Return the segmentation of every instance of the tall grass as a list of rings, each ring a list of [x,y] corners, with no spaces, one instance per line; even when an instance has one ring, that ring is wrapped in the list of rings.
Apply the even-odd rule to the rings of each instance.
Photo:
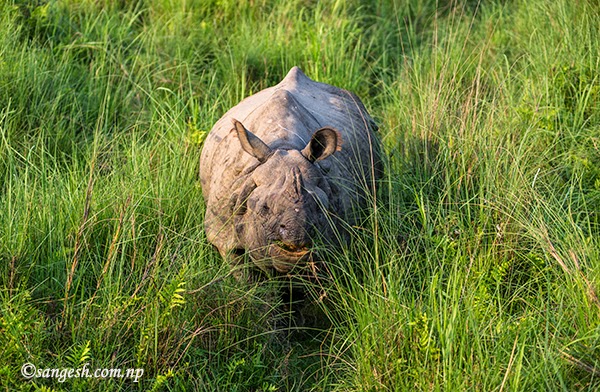
[[[204,390],[208,391],[403,390],[597,390],[600,372],[600,274],[600,81],[599,8],[594,2],[356,1],[169,1],[13,0],[0,4],[0,359],[0,384],[4,390]],[[307,284],[306,326],[281,334],[282,307],[276,280],[240,284],[207,241],[202,228],[204,205],[198,179],[199,154],[204,137],[216,120],[240,99],[278,82],[293,65],[299,65],[310,77],[357,92],[378,122],[387,160],[376,203],[345,249],[332,250],[327,264]],[[18,370],[25,361],[42,368],[144,368],[139,384],[126,379],[24,379]]]

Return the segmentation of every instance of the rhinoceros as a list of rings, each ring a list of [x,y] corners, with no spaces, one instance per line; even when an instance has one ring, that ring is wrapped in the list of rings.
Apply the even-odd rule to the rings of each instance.
[[[376,134],[377,127],[358,97],[343,89],[311,80],[297,67],[293,67],[280,83],[246,98],[227,112],[214,126],[206,138],[200,158],[200,175],[202,190],[206,205],[205,228],[208,240],[217,247],[222,256],[234,264],[240,263],[246,253],[261,270],[286,274],[295,266],[316,258],[312,248],[315,239],[318,235],[327,242],[339,244],[344,228],[357,223],[359,212],[374,193],[374,188],[381,171],[381,150]]]

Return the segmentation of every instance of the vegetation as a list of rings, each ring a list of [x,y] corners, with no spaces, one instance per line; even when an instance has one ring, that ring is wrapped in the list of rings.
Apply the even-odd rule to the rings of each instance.
[[[596,1],[461,1],[163,0],[10,0],[0,3],[0,389],[5,390],[377,391],[430,390],[440,391],[599,390],[600,381],[600,8]],[[333,250],[326,268],[306,285],[312,302],[305,326],[281,335],[282,307],[275,280],[243,284],[233,279],[231,270],[207,242],[202,227],[204,208],[198,177],[199,156],[204,136],[223,113],[244,97],[278,82],[296,64],[312,78],[357,92],[378,122],[388,161],[380,194],[347,249]],[[25,379],[19,370],[25,362],[43,368],[144,368],[138,383],[122,378]]]

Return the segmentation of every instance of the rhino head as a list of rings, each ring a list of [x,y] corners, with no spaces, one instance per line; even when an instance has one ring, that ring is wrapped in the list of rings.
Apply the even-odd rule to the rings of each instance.
[[[243,244],[255,264],[264,269],[272,267],[278,272],[287,273],[298,263],[309,261],[312,257],[311,246],[316,234],[331,230],[326,212],[330,206],[332,197],[330,185],[320,169],[315,163],[326,158],[341,149],[341,138],[339,132],[331,128],[322,128],[316,131],[303,149],[272,149],[259,138],[244,127],[241,122],[233,119],[234,129],[243,150],[257,159],[258,163],[248,175],[241,178],[242,183],[232,197],[235,233],[238,243]]]

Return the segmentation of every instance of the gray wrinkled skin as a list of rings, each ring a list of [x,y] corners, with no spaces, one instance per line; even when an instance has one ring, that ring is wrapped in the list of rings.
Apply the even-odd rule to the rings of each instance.
[[[358,97],[342,89],[309,79],[298,67],[294,67],[280,83],[247,98],[231,109],[216,123],[206,139],[200,159],[200,174],[203,193],[207,207],[205,225],[208,240],[216,246],[223,257],[233,262],[247,252],[255,264],[266,271],[273,269],[280,273],[287,273],[296,265],[312,259],[311,245],[317,234],[333,242],[338,241],[345,225],[357,223],[356,212],[365,205],[366,195],[373,194],[375,181],[380,172],[380,149],[374,132],[376,127]]]

